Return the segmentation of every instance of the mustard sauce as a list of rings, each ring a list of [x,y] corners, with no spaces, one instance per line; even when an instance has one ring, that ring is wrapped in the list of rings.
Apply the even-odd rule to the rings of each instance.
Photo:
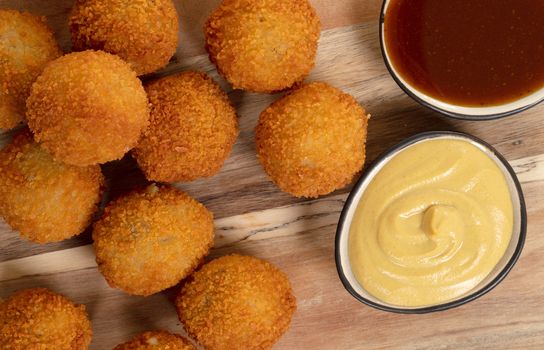
[[[386,303],[408,307],[431,305],[449,301],[458,297],[471,290],[487,277],[504,255],[512,235],[514,217],[512,202],[507,181],[499,166],[481,149],[469,142],[455,139],[439,139],[419,142],[401,151],[386,163],[368,185],[358,205],[350,228],[349,247],[350,262],[355,276],[367,292]]]

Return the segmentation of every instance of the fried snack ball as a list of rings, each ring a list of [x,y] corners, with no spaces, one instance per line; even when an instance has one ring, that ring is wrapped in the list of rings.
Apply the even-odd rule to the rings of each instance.
[[[365,159],[365,148],[368,120],[369,116],[353,97],[327,84],[318,82],[306,85],[274,103],[261,114],[256,130],[256,144],[259,160],[267,173],[280,189],[298,197],[315,197],[328,194],[350,183],[355,175],[362,169]]]
[[[104,183],[104,178],[98,165],[83,167],[68,165],[57,161],[39,145],[33,141],[32,136],[28,130],[24,130],[15,136],[11,143],[0,151],[0,216],[15,230],[19,231],[22,236],[34,242],[41,243],[47,243],[60,241],[81,233],[90,224],[94,214],[98,209]]]
[[[74,305],[70,300],[63,296],[44,288],[34,288],[20,291],[15,293],[6,300],[0,303],[0,349],[7,350],[82,350],[88,349],[92,336],[91,325],[84,305]]]
[[[27,115],[28,123],[38,142],[57,159],[66,163],[81,166],[103,163],[122,158],[124,154],[134,147],[149,122],[149,110],[147,97],[141,82],[130,68],[128,64],[116,56],[101,51],[85,51],[66,55],[50,63],[32,87],[30,96],[27,102]]]
[[[196,348],[186,339],[181,336],[164,331],[147,331],[137,335],[127,342],[119,345],[114,348],[114,350],[196,350]]]
[[[134,70],[140,75],[153,72],[167,65],[171,57],[175,54],[178,41],[178,15],[172,0],[77,0],[70,15],[69,24],[72,35],[72,42],[74,50],[79,51],[89,49],[103,50],[119,56],[129,63]]]
[[[149,180],[163,182],[191,181],[201,177],[211,177],[219,171],[230,153],[239,133],[237,115],[226,94],[206,73],[186,72],[154,81],[146,87],[151,106],[150,125],[133,153],[139,165]]]
[[[153,185],[144,190],[135,191],[110,203],[106,208],[103,216],[94,226],[93,236],[98,266],[110,286],[121,289],[130,294],[135,295],[147,296],[174,286],[191,273],[208,253],[213,244],[214,232],[213,215],[201,204],[183,192],[173,187]]]
[[[268,262],[250,256],[230,255],[213,260],[194,273],[190,281],[184,285],[176,301],[176,306],[179,317],[188,333],[208,350],[259,350],[270,349],[285,332],[296,309],[296,302],[287,275]]]
[[[315,11],[307,0],[224,0],[212,14],[205,26],[206,47],[211,59],[217,66],[219,72],[237,89],[267,93],[281,91],[301,82],[314,67],[320,31],[320,22]]]
[[[0,129],[11,129],[24,120],[25,110],[25,102],[29,95],[31,85],[42,71],[45,65],[61,55],[61,51],[51,31],[47,25],[44,18],[34,16],[30,14],[12,10],[0,10]]]

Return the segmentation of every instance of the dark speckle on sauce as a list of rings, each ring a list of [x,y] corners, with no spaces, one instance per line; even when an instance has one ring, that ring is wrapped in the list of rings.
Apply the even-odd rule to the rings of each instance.
[[[490,106],[508,103],[531,94],[544,87],[544,0],[391,0],[385,18],[385,41],[392,64],[402,77],[414,87],[432,97],[453,104],[465,106]]]

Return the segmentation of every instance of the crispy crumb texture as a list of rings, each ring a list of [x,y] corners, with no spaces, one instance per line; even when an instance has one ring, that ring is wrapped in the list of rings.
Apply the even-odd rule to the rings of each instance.
[[[39,145],[34,142],[31,134],[27,129],[15,135],[10,144],[0,151],[0,216],[15,230],[19,231],[23,237],[38,243],[47,243],[60,241],[81,233],[90,224],[93,217],[98,208],[104,185],[104,178],[98,165],[79,167],[65,164],[57,161]]]
[[[170,333],[166,331],[147,331],[137,335],[127,342],[119,345],[114,348],[114,350],[196,350],[196,348],[186,339],[179,335]]]
[[[92,336],[92,328],[84,305],[74,305],[70,300],[45,288],[36,288],[19,291],[0,304],[0,349],[5,350],[82,350],[88,349]]]
[[[142,84],[128,64],[116,56],[100,51],[85,51],[66,55],[48,64],[43,73],[33,85],[27,104],[27,119],[37,141],[57,159],[66,163],[81,166],[102,163],[119,159],[136,145],[143,131],[149,124],[149,109],[147,97]]]
[[[219,71],[236,89],[268,93],[284,90],[302,82],[314,66],[320,32],[320,22],[315,11],[307,0],[224,0],[209,18],[205,26],[206,47],[212,61],[216,64]]]
[[[230,153],[239,133],[237,115],[226,94],[207,74],[198,72],[187,72],[160,79],[149,84],[146,88],[151,106],[150,125],[133,153],[139,165],[149,180],[164,182],[184,182],[215,175],[221,168]]]
[[[298,197],[315,197],[328,194],[349,184],[364,165],[367,128],[369,116],[353,97],[325,83],[316,82],[301,87],[268,107],[261,115],[256,130],[256,144],[259,160],[270,177],[282,190]]]
[[[213,260],[194,273],[190,281],[184,285],[176,301],[176,305],[180,319],[188,333],[209,350],[225,350],[229,349],[248,350],[259,350],[270,349],[285,332],[296,309],[296,302],[287,276],[277,268],[268,262],[248,256],[230,255]]]
[[[45,18],[35,16],[29,13],[12,10],[0,10],[0,129],[9,129],[24,121],[26,107],[25,103],[30,93],[31,85],[40,74],[47,63],[59,57],[61,52],[52,32],[46,24]]]
[[[139,75],[151,73],[167,65],[171,57],[175,54],[178,42],[179,21],[177,12],[172,0],[76,0],[70,16],[69,22],[74,50],[79,51],[90,49],[102,50],[119,56],[128,62]]]
[[[99,269],[112,287],[119,288],[130,294],[147,296],[174,286],[191,273],[208,253],[213,244],[214,232],[213,215],[201,204],[183,192],[173,187],[168,186],[150,185],[147,189],[135,191],[112,202],[106,207],[103,217],[94,225],[93,238]]]

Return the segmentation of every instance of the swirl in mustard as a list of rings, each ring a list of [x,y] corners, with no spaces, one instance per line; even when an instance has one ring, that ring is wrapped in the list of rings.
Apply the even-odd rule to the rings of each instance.
[[[509,244],[513,228],[513,206],[508,184],[503,172],[485,152],[470,142],[459,139],[431,139],[414,144],[401,151],[387,162],[371,181],[360,200],[350,227],[349,256],[354,275],[365,290],[375,297],[388,304],[411,307],[432,305],[452,300],[470,291],[488,276],[503,256]]]

